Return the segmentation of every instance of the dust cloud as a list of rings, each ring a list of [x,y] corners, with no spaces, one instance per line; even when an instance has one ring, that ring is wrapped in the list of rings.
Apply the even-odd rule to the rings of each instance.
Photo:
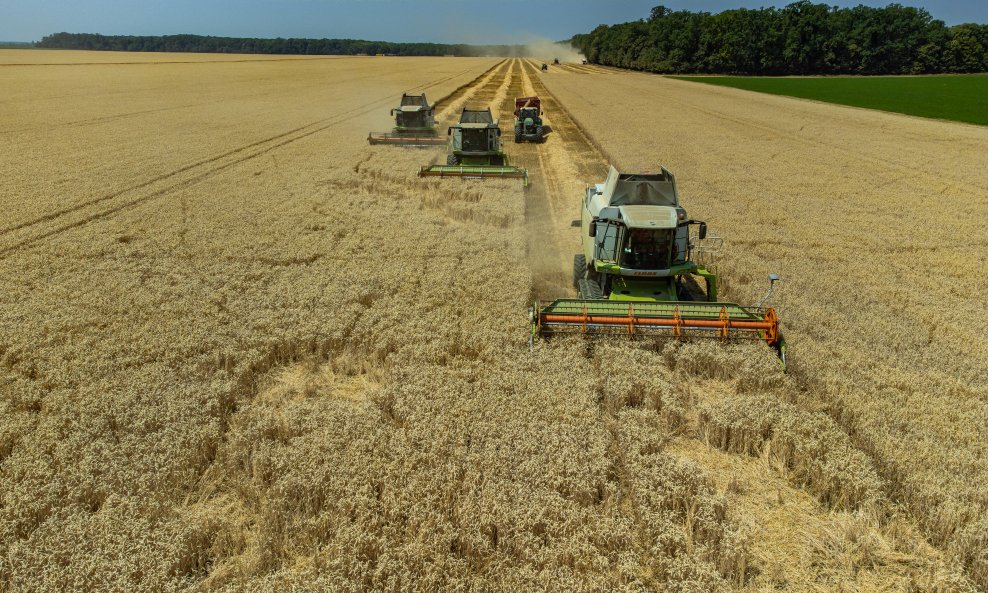
[[[528,57],[541,59],[545,61],[550,61],[557,58],[560,62],[572,62],[579,63],[585,59],[583,54],[567,43],[559,43],[546,39],[536,39],[520,45],[521,55],[518,57]]]

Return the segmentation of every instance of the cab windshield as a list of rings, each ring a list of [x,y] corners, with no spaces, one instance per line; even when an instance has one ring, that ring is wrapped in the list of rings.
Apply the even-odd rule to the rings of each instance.
[[[462,150],[465,152],[485,152],[489,150],[488,141],[488,129],[480,128],[482,129],[462,129]]]
[[[674,233],[672,229],[629,229],[627,233],[627,239],[622,253],[621,266],[626,268],[647,270],[656,269],[670,269],[674,255],[673,250]]]
[[[403,112],[399,114],[400,125],[408,127],[426,127],[426,119],[427,113],[424,111],[418,111],[416,112]]]

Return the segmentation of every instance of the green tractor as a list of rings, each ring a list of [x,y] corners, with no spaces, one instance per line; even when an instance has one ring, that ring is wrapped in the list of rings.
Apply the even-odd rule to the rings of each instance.
[[[514,137],[515,144],[525,140],[540,143],[545,141],[542,117],[541,102],[539,97],[528,97],[516,98],[515,104]]]
[[[521,178],[527,187],[528,182],[527,169],[511,166],[507,155],[501,149],[501,131],[489,108],[482,110],[463,109],[459,123],[448,128],[448,152],[446,165],[423,166],[418,175],[427,176],[477,178],[496,177]]]
[[[574,257],[574,285],[578,293],[578,299],[560,299],[545,305],[535,304],[531,310],[532,336],[549,336],[562,333],[579,333],[595,335],[664,336],[682,339],[690,337],[743,338],[761,339],[774,348],[785,364],[785,344],[779,330],[779,319],[774,309],[760,305],[771,296],[771,291],[754,307],[719,301],[717,291],[717,274],[712,265],[712,255],[719,248],[720,238],[707,238],[707,223],[690,219],[680,204],[673,175],[663,167],[659,173],[620,173],[612,167],[605,182],[588,188],[582,202],[581,230],[583,250]],[[773,284],[779,277],[773,274],[769,278]]]

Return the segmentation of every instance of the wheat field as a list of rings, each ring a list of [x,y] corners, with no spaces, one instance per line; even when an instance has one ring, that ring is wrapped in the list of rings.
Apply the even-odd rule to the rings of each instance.
[[[382,590],[973,591],[985,588],[985,393],[984,281],[985,134],[981,129],[845,109],[579,65],[538,72],[530,61],[480,58],[289,58],[0,50],[1,85],[0,302],[0,591],[290,591]],[[527,308],[532,299],[570,296],[569,266],[580,236],[571,226],[583,184],[601,180],[609,161],[634,169],[665,165],[677,174],[686,206],[729,240],[720,265],[730,297],[754,300],[769,270],[784,274],[780,306],[794,361],[787,375],[760,344],[551,341],[528,348]],[[463,106],[491,106],[508,129],[514,96],[542,95],[551,132],[545,145],[505,145],[514,162],[530,169],[532,188],[510,181],[423,180],[417,166],[444,160],[442,150],[367,146],[366,134],[390,127],[387,113],[403,91],[426,91],[445,126]]]
[[[583,71],[570,67],[545,76],[546,84],[618,163],[633,169],[661,161],[677,172],[689,204],[726,237],[729,247],[723,257],[728,295],[749,302],[764,292],[767,272],[781,272],[784,282],[779,301],[793,353],[792,374],[799,388],[794,398],[804,407],[824,409],[872,461],[888,483],[886,493],[910,510],[932,540],[961,560],[982,588],[988,587],[988,498],[984,492],[988,477],[988,334],[981,330],[988,321],[986,264],[988,260],[988,158],[988,129],[726,89],[709,90],[662,77]],[[642,126],[641,115],[648,112],[651,124]]]

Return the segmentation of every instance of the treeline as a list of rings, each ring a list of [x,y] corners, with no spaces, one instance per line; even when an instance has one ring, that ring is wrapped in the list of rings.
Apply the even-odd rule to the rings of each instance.
[[[590,33],[575,36],[571,42],[593,63],[663,73],[700,73],[766,75],[966,73],[988,71],[988,25],[966,24],[949,27],[923,9],[891,4],[883,8],[861,6],[842,8],[801,0],[783,8],[737,9],[718,13],[677,11],[661,6],[653,8],[648,19],[610,26],[602,25]]]
[[[461,44],[401,43],[347,39],[263,38],[240,38],[188,35],[142,36],[109,36],[97,34],[83,34],[62,32],[44,37],[36,46],[44,48],[117,51],[276,54],[335,55],[379,54],[404,56],[481,55],[511,56],[521,54],[520,46],[501,45],[483,46]]]

